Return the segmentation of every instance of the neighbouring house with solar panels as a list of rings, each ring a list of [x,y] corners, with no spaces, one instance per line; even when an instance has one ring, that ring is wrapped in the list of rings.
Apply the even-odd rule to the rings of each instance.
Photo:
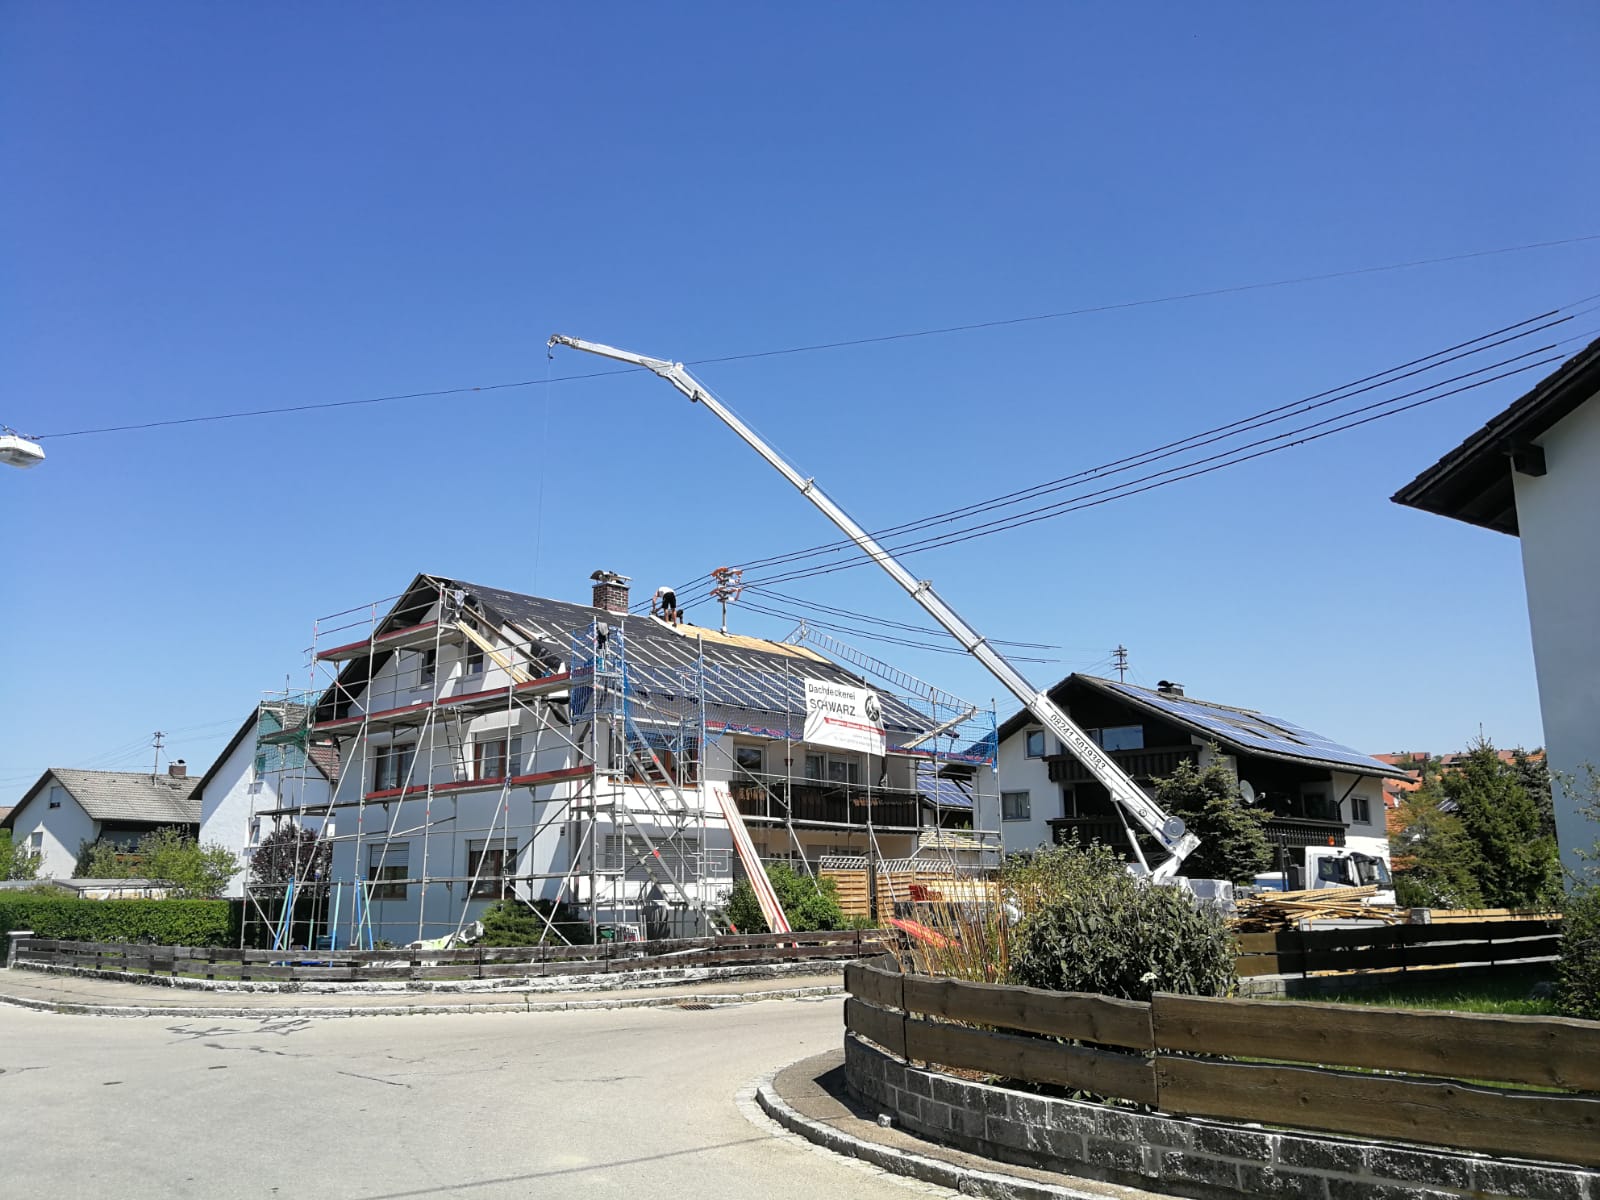
[[[619,937],[689,935],[714,929],[714,914],[738,877],[776,859],[808,871],[846,855],[933,862],[984,851],[997,862],[999,834],[971,828],[980,771],[993,761],[994,711],[952,711],[872,685],[809,648],[677,624],[630,611],[627,578],[596,571],[590,603],[572,603],[431,575],[418,575],[392,604],[319,624],[314,656],[327,680],[317,689],[267,702],[282,721],[262,722],[234,751],[266,774],[299,771],[319,752],[331,767],[328,797],[267,785],[241,817],[254,839],[292,822],[332,847],[329,879],[295,881],[297,901],[285,904],[283,879],[259,893],[247,878],[247,907],[291,944],[369,945],[446,938],[471,925],[492,902],[511,897]]]
[[[1211,762],[1214,746],[1248,787],[1241,790],[1271,816],[1266,829],[1275,854],[1274,870],[1288,872],[1307,847],[1335,846],[1388,862],[1389,855],[1382,784],[1396,768],[1278,717],[1187,696],[1182,685],[1163,681],[1156,689],[1074,673],[1051,688],[1051,697],[1137,782],[1153,795],[1154,782],[1186,761],[1202,768]],[[980,810],[977,821],[999,824],[1007,852],[1049,844],[1098,841],[1120,849],[1128,844],[1126,829],[1107,792],[1077,759],[1022,711],[1000,725],[993,814]]]
[[[1595,531],[1596,514],[1600,514],[1600,340],[1595,340],[1394,495],[1397,503],[1519,538],[1544,736],[1555,789],[1556,833],[1566,868],[1582,870],[1578,853],[1600,840],[1600,826],[1580,812],[1580,798],[1560,781],[1576,780],[1580,794],[1588,786],[1587,769],[1600,768],[1600,579],[1600,540]]]

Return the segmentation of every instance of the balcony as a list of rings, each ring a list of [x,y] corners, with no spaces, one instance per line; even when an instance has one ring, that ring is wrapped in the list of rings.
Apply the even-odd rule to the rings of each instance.
[[[869,798],[866,786],[808,779],[792,780],[780,775],[745,776],[730,782],[730,791],[741,814],[746,818],[778,822],[825,823],[864,827],[868,824]],[[870,798],[871,824],[877,828],[917,828],[920,824],[920,798],[916,791],[873,787]]]
[[[1343,822],[1304,818],[1272,816],[1265,827],[1266,836],[1272,845],[1286,849],[1297,849],[1312,846],[1330,846],[1343,847],[1346,843],[1346,827]]]
[[[1128,845],[1128,835],[1120,821],[1114,816],[1057,817],[1048,821],[1051,832],[1052,842],[1057,845],[1068,845],[1076,838],[1078,844],[1086,846],[1094,842],[1122,849]]]
[[[1115,750],[1107,753],[1134,780],[1143,780],[1170,775],[1181,762],[1196,763],[1199,748],[1192,745],[1126,750]],[[1046,756],[1049,781],[1056,783],[1068,784],[1096,782],[1095,778],[1077,758],[1069,754]]]

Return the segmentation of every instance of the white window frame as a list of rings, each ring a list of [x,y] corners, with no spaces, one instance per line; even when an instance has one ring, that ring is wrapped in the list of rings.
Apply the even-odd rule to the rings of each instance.
[[[1125,725],[1106,727],[1096,731],[1095,743],[1109,753],[1118,750],[1126,751],[1141,750],[1145,749],[1144,729],[1141,723]],[[1137,731],[1137,745],[1130,745],[1110,746],[1106,745],[1108,734],[1113,733],[1121,734],[1129,730]]]
[[[373,747],[372,792],[386,791],[408,786],[408,780],[415,778],[415,766],[418,744],[414,741],[385,743]]]
[[[1363,795],[1352,795],[1351,800],[1351,824],[1371,825],[1371,804],[1370,797]]]
[[[1006,821],[1026,821],[1031,820],[1031,793],[1027,790],[1018,790],[1014,791],[1004,791],[1000,793],[1001,813],[1001,820]],[[1007,809],[1008,801],[1012,803],[1013,809],[1013,815],[1007,815]],[[1016,811],[1015,801],[1019,796],[1021,800],[1020,811]]]
[[[735,780],[747,778],[750,773],[759,776],[766,773],[766,745],[758,742],[735,742],[733,750],[734,768],[734,776]],[[740,753],[753,753],[759,757],[759,761],[754,768],[739,762]]]
[[[1048,740],[1045,729],[1030,729],[1025,732],[1024,750],[1026,759],[1041,759],[1046,756],[1048,749]],[[1033,748],[1037,739],[1037,751]]]
[[[464,674],[468,676],[478,676],[484,674],[485,664],[485,651],[475,643],[471,643],[467,646],[464,661]]]

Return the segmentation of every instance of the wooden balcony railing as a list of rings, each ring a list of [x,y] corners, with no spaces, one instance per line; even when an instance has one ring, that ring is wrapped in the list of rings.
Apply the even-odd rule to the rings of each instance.
[[[1138,781],[1170,775],[1181,762],[1196,763],[1199,748],[1192,745],[1109,751],[1109,756],[1129,775]],[[1071,754],[1052,755],[1046,758],[1049,780],[1056,783],[1083,783],[1095,781],[1093,775]]]
[[[790,780],[784,776],[766,775],[752,777],[748,775],[731,781],[730,790],[742,815],[749,818],[777,821],[821,822],[865,827],[868,823],[869,795],[864,785],[812,780]],[[870,823],[877,828],[916,828],[920,826],[919,794],[913,791],[873,787],[870,796]]]
[[[1332,846],[1343,847],[1346,843],[1346,827],[1342,822],[1301,818],[1274,816],[1269,819],[1265,832],[1270,843],[1288,849],[1295,849],[1313,846]]]

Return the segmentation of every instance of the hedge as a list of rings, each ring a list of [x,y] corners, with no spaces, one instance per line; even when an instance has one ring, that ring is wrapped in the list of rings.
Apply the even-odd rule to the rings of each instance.
[[[40,938],[92,942],[122,942],[185,946],[237,945],[238,927],[233,914],[236,906],[225,900],[160,899],[93,900],[32,894],[0,897],[0,940],[12,930],[31,930]]]

